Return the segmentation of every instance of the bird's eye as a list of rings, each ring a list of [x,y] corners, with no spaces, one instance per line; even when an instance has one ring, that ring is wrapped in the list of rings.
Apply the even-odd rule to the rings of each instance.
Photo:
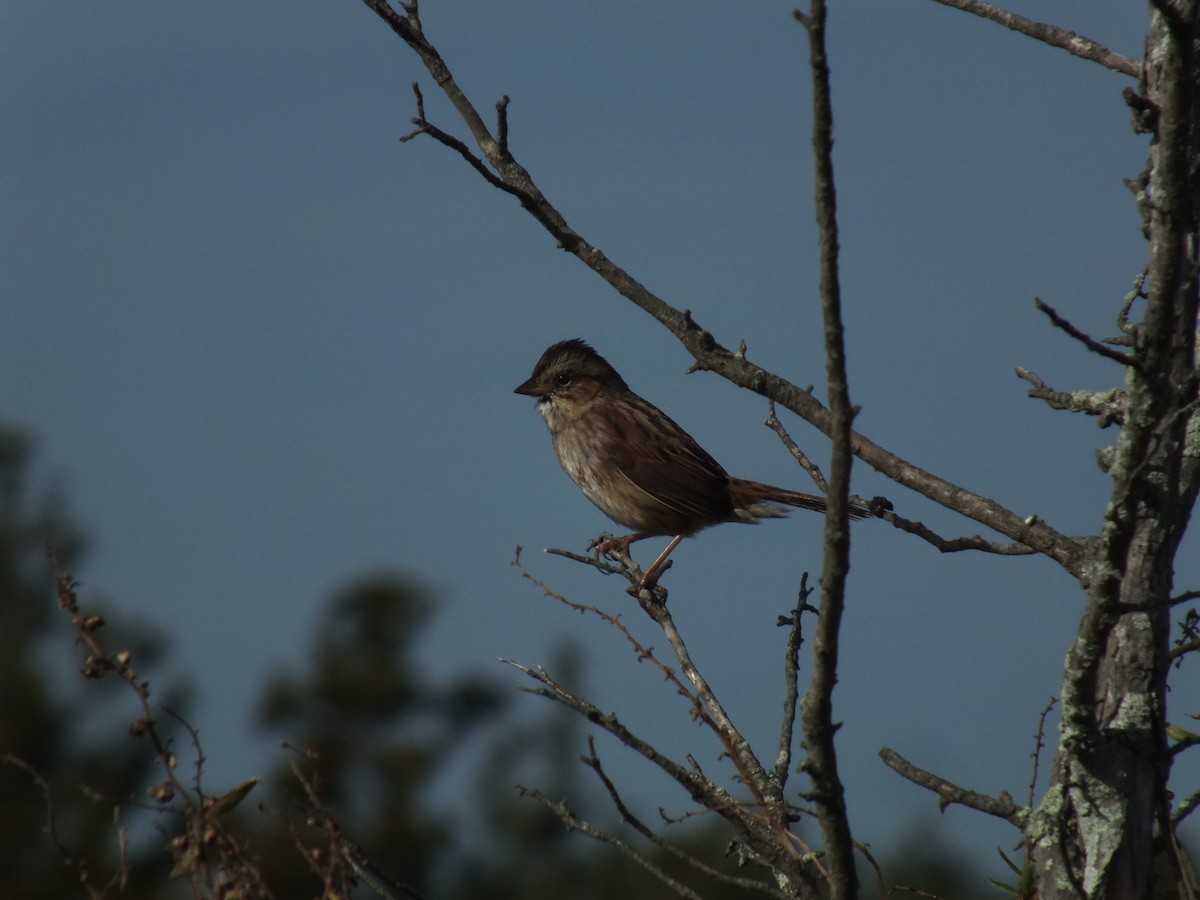
[[[555,376],[555,382],[559,387],[564,387],[570,384],[572,380],[572,376],[568,373],[561,373]]]

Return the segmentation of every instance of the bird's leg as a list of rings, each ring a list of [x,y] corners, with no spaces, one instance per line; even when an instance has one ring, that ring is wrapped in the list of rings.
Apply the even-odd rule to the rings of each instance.
[[[641,587],[646,588],[652,588],[656,583],[659,575],[669,556],[686,535],[680,534],[674,537],[658,557],[645,572],[641,579]]]

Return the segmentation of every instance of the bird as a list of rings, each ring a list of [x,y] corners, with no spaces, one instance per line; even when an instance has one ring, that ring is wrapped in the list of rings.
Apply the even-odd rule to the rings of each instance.
[[[592,542],[598,557],[619,548],[626,553],[632,543],[649,537],[672,535],[672,540],[641,577],[642,588],[654,587],[668,558],[682,540],[706,528],[726,522],[756,523],[758,519],[782,517],[788,513],[775,503],[824,513],[826,498],[731,476],[697,441],[665,413],[630,389],[618,372],[584,340],[571,338],[551,345],[541,356],[528,379],[513,392],[537,398],[537,409],[549,429],[555,454],[565,472],[595,506],[632,534]],[[852,504],[849,513],[855,519],[871,515],[868,508]]]

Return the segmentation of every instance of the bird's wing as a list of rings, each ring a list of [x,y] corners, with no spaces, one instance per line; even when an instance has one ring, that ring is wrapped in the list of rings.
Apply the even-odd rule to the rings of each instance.
[[[732,515],[727,472],[689,434],[659,410],[637,397],[637,414],[609,422],[614,436],[609,448],[618,471],[633,484],[647,494],[677,512],[710,523],[727,519]]]

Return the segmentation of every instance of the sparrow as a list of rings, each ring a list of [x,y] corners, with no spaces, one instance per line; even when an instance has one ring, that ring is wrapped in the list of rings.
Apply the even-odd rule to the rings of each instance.
[[[551,345],[537,362],[530,378],[514,389],[516,393],[537,398],[537,408],[548,427],[556,455],[563,469],[592,503],[618,524],[633,532],[593,543],[597,555],[619,548],[627,553],[630,544],[648,537],[672,535],[672,540],[641,577],[641,587],[653,587],[669,556],[683,539],[713,525],[728,522],[755,523],[758,519],[782,517],[788,513],[774,503],[821,512],[826,510],[825,498],[730,476],[688,433],[654,405],[632,391],[615,369],[586,342],[575,338]],[[854,519],[871,515],[868,509],[852,504],[850,514]]]

